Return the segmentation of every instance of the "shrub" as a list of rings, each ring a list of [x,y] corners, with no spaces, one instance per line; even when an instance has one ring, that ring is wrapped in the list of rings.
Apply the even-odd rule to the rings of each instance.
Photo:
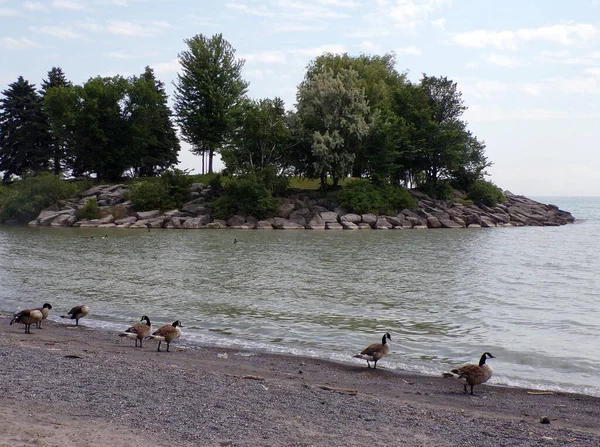
[[[144,211],[158,209],[168,209],[171,202],[166,185],[162,182],[158,181],[143,180],[133,185],[128,195],[128,199],[133,202],[137,210]]]
[[[165,185],[170,201],[169,207],[174,208],[182,207],[180,206],[189,200],[190,196],[190,187],[194,180],[189,176],[185,174],[185,172],[178,169],[164,171],[161,176],[161,180]]]
[[[359,214],[372,213],[377,214],[394,212],[406,208],[416,208],[416,202],[407,190],[394,185],[384,185],[380,187],[375,186],[369,180],[356,180],[344,187],[339,194],[339,204],[350,211]]]
[[[443,180],[437,182],[429,181],[419,187],[419,189],[430,197],[434,199],[445,201],[454,199],[454,191],[449,181]]]
[[[220,183],[222,184],[223,190],[220,196],[213,201],[212,206],[213,215],[217,218],[226,218],[240,212],[262,219],[273,216],[278,208],[279,202],[277,198],[273,197],[271,193],[264,184],[261,179],[254,175],[243,177],[220,177]]]
[[[78,190],[77,186],[49,173],[43,173],[34,177],[27,177],[16,182],[4,190],[1,205],[0,220],[4,221],[9,220],[15,220],[21,223],[27,222],[35,218],[41,211],[47,207],[71,196]]]
[[[97,201],[96,197],[90,197],[87,202],[85,207],[77,211],[77,216],[78,220],[82,219],[86,219],[91,220],[100,218],[100,210]]]
[[[491,182],[483,180],[476,180],[471,186],[468,191],[467,194],[468,199],[472,200],[476,204],[481,204],[492,207],[506,200],[501,189]]]

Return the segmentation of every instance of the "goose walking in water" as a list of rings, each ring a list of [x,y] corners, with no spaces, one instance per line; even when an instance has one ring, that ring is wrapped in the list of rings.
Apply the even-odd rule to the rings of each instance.
[[[78,326],[78,320],[89,314],[89,307],[86,305],[81,305],[73,307],[70,311],[69,311],[67,315],[62,315],[61,318],[71,319],[75,319],[76,323],[76,326]]]
[[[385,333],[382,338],[382,342],[378,343],[372,344],[353,357],[363,359],[367,361],[368,368],[371,368],[370,363],[371,361],[374,362],[374,369],[376,369],[377,361],[389,354],[390,344],[387,340],[391,341],[391,337],[389,333]]]

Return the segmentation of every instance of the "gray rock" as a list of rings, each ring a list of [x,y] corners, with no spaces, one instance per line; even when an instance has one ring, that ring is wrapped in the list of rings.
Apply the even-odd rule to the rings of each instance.
[[[325,225],[325,229],[330,230],[343,230],[343,229],[342,225],[336,222],[326,222]]]
[[[427,218],[427,226],[430,228],[440,228],[443,226],[442,225],[438,218],[434,217],[435,216],[431,216]]]
[[[115,220],[114,222],[117,226],[121,225],[130,224],[130,225],[137,221],[137,217],[133,216],[129,216],[121,219]]]
[[[372,227],[374,227],[377,221],[377,216],[373,215],[375,214],[368,213],[366,214],[362,214],[361,217],[362,222],[369,224]]]
[[[55,218],[50,224],[52,226],[70,227],[71,226],[75,223],[77,219],[75,215],[62,214]]]
[[[291,214],[295,209],[295,205],[292,203],[282,203],[279,207],[277,213],[277,217],[285,219],[288,219]]]
[[[379,229],[377,230],[384,229],[390,229],[392,228],[392,224],[387,220],[386,216],[379,216],[374,226],[374,229]]]
[[[338,217],[337,213],[330,211],[326,211],[319,214],[325,223],[337,223],[338,221]]]
[[[157,217],[161,214],[159,210],[154,210],[152,211],[138,212],[136,215],[139,220],[143,220],[152,219]]]
[[[244,225],[246,222],[246,218],[243,216],[237,215],[235,215],[226,220],[226,225],[229,227],[238,227]]]
[[[340,220],[340,222],[343,226],[344,222],[349,222],[354,224],[358,224],[362,222],[362,216],[358,215],[358,214],[349,213],[347,214],[341,215]]]
[[[350,221],[343,221],[342,219],[341,224],[341,226],[346,230],[358,230],[358,225]]]
[[[439,219],[439,221],[442,227],[445,228],[462,228],[462,226],[452,220],[448,219]]]
[[[198,203],[185,203],[187,204],[183,205],[181,211],[192,215],[195,216],[205,215],[210,214],[210,209],[203,205]]]
[[[305,229],[305,227],[289,220],[283,218],[277,217],[274,220],[273,227],[276,229],[292,230],[296,230]]]
[[[255,228],[264,230],[265,229],[274,229],[270,220],[260,220],[255,224]]]
[[[202,216],[201,216],[194,218],[190,218],[186,220],[183,224],[183,228],[188,229],[199,229],[204,227],[210,223],[210,222],[206,215]]]

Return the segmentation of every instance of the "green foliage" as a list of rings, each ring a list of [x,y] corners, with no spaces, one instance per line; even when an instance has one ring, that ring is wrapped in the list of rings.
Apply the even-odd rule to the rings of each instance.
[[[97,201],[96,197],[90,197],[87,202],[85,207],[77,211],[77,216],[78,220],[81,219],[86,219],[91,220],[100,218],[100,210]]]
[[[279,205],[278,199],[274,197],[264,184],[261,178],[253,175],[242,177],[222,177],[223,192],[212,204],[213,215],[217,218],[226,218],[231,216],[240,212],[253,216],[259,219],[263,219],[274,215]]]
[[[39,173],[49,168],[47,149],[50,142],[47,120],[43,112],[41,97],[33,85],[20,76],[16,82],[10,84],[7,90],[1,92],[4,97],[0,101],[0,172],[3,172],[3,182],[10,182],[14,176],[21,176],[29,172]]]
[[[443,200],[448,201],[453,200],[454,196],[454,191],[449,181],[429,181],[419,187],[419,189],[430,197],[439,200]]]
[[[469,189],[466,196],[476,204],[481,204],[492,207],[506,200],[506,198],[501,189],[491,182],[483,180],[476,180]]]
[[[15,220],[22,223],[27,222],[37,217],[41,211],[47,207],[71,196],[77,191],[77,185],[63,181],[58,177],[47,173],[43,173],[37,176],[27,177],[16,182],[7,189],[2,200],[2,210],[0,214],[1,221],[10,220]]]
[[[177,120],[184,139],[192,145],[192,151],[198,154],[209,153],[209,173],[212,173],[212,164],[213,152],[221,149],[226,139],[234,129],[236,113],[247,90],[249,84],[240,76],[245,60],[235,58],[235,49],[223,38],[222,34],[217,34],[209,38],[200,34],[184,41],[189,48],[178,55],[181,70],[176,85],[174,106]]]
[[[405,208],[414,209],[417,205],[415,200],[406,189],[393,185],[377,186],[367,180],[357,180],[343,187],[339,195],[339,204],[350,211],[359,214],[371,213],[378,214],[384,214],[392,211],[397,212]]]
[[[178,208],[190,198],[189,188],[192,183],[193,179],[180,170],[176,169],[166,171],[158,178],[149,178],[136,182],[131,189],[128,197],[139,211],[144,211],[157,209],[164,210]]]
[[[138,211],[145,211],[159,209],[161,210],[169,208],[171,203],[172,203],[168,193],[168,189],[165,183],[158,181],[143,180],[133,185],[128,196],[129,200],[133,202]]]

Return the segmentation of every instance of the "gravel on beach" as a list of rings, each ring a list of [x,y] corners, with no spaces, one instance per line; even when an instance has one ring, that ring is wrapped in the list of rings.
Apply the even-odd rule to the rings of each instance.
[[[566,393],[532,394],[530,390],[484,385],[476,387],[474,396],[463,393],[462,385],[454,380],[386,370],[384,358],[376,370],[354,363],[338,363],[325,360],[212,347],[184,347],[185,336],[171,344],[171,352],[156,352],[156,343],[146,341],[143,348],[135,348],[133,340],[120,338],[114,333],[52,321],[44,321],[44,328],[25,335],[21,325],[9,326],[9,317],[1,317],[0,324],[0,446],[158,446],[179,445],[202,446],[501,446],[600,446],[600,398]]]

